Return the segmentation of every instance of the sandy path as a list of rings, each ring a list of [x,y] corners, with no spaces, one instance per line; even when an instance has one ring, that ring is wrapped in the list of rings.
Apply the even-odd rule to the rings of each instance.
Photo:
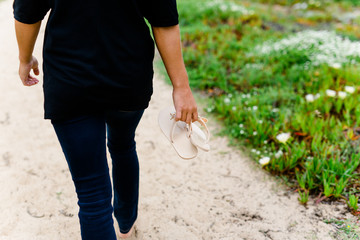
[[[276,239],[332,239],[329,234],[333,231],[333,227],[322,222],[321,219],[343,214],[344,206],[312,205],[307,209],[297,203],[297,194],[290,194],[257,166],[238,151],[227,146],[227,138],[213,137],[211,154],[201,154],[196,160],[186,161],[179,159],[157,126],[157,112],[171,102],[171,88],[156,76],[155,81],[155,92],[150,106],[143,118],[137,133],[138,150],[141,167],[141,188],[137,226],[136,239],[194,240],[199,239],[245,239],[249,240]],[[80,239],[75,192],[61,150],[49,121],[43,120],[42,95],[41,85],[29,88],[21,86],[17,73],[17,48],[14,34],[11,4],[10,0],[0,3],[0,75],[0,200],[0,240],[72,240]],[[41,41],[39,41],[34,54],[40,59],[41,53]],[[219,127],[211,121],[210,126],[213,132]],[[42,29],[39,40],[44,35]]]

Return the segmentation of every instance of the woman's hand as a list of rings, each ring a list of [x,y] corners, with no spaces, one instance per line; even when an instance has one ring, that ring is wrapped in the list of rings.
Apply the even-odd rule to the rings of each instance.
[[[19,75],[22,82],[24,86],[31,86],[36,85],[39,81],[38,79],[34,77],[30,74],[31,70],[33,70],[33,72],[35,75],[39,75],[38,61],[37,60],[34,56],[32,56],[30,61],[26,62],[24,62],[20,61],[19,71]]]
[[[184,87],[178,88],[174,87],[173,92],[173,100],[176,111],[176,116],[175,120],[178,121],[178,120],[183,121],[189,124],[193,121],[197,121],[198,120],[198,116],[197,107],[195,100],[191,91],[190,87],[186,86],[188,87]]]
[[[19,50],[19,58],[20,62],[19,71],[19,75],[24,86],[32,86],[40,82],[36,78],[30,75],[31,69],[35,75],[39,75],[38,62],[36,58],[32,55],[37,36],[41,25],[41,21],[33,24],[25,24],[15,20],[15,26],[16,34]]]

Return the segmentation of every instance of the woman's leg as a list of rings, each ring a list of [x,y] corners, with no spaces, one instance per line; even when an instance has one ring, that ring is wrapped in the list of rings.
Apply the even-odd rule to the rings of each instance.
[[[114,214],[119,224],[120,232],[123,233],[127,233],[131,228],[137,217],[139,186],[139,165],[136,150],[136,144],[134,139],[135,135],[135,131],[142,116],[144,111],[139,111],[128,112],[112,111],[107,112],[106,117],[108,136],[108,147],[111,155],[113,166],[114,203]]]
[[[83,116],[71,120],[58,122],[52,121],[55,130],[69,166],[70,171],[75,185],[78,198],[78,204],[80,208],[79,215],[81,230],[81,235],[83,240],[116,240],[112,216],[113,209],[111,204],[112,192],[111,184],[106,156],[106,134],[105,121],[103,116]]]

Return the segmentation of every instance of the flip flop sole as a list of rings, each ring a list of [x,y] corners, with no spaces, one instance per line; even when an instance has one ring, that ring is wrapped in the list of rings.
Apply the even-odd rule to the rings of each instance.
[[[175,108],[172,106],[170,106],[160,111],[158,118],[158,122],[161,129],[164,134],[170,142],[179,156],[184,159],[191,159],[196,157],[198,153],[197,147],[192,144],[188,136],[188,133],[186,128],[186,124],[183,122],[177,122],[173,133],[173,140],[171,143],[171,138],[170,136],[175,120],[172,116],[175,112]]]

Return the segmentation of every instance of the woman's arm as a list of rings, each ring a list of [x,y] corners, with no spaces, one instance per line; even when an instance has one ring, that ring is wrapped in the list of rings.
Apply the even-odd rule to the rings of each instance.
[[[34,77],[29,74],[32,68],[34,73],[34,74],[39,76],[38,62],[36,58],[32,55],[34,47],[39,31],[41,25],[41,21],[34,24],[25,24],[15,20],[15,28],[19,51],[19,59],[20,63],[19,68],[19,75],[22,81],[25,86],[31,86],[36,84],[40,81]]]
[[[168,27],[152,27],[155,40],[156,43],[161,56],[168,74],[171,80],[173,87],[173,99],[176,111],[176,120],[180,120],[189,123],[198,119],[198,115],[196,103],[192,94],[189,84],[188,76],[185,67],[182,55],[181,48],[179,25]]]

